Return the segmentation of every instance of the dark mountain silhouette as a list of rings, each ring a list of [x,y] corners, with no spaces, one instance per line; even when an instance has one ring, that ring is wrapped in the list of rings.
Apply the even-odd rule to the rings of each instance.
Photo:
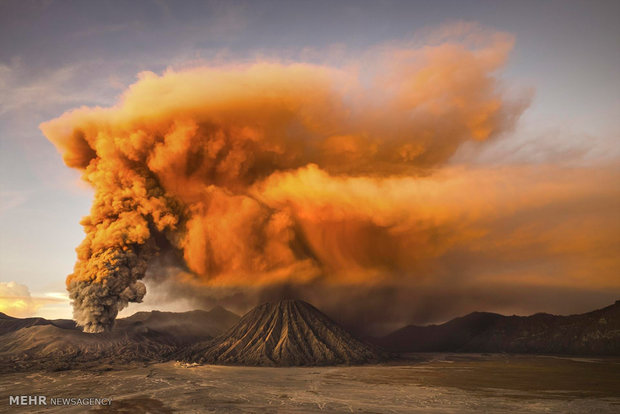
[[[342,327],[308,303],[297,300],[284,300],[274,303],[266,303],[255,308],[242,317],[240,321],[226,332],[213,340],[195,346],[183,353],[184,359],[195,362],[205,363],[251,365],[256,366],[289,366],[314,365],[357,364],[378,361],[383,357],[377,350],[355,338]]]
[[[47,320],[43,318],[14,318],[0,313],[0,372],[41,369],[98,368],[133,362],[159,362],[177,359],[205,363],[276,366],[354,364],[379,361],[387,357],[379,348],[395,353],[418,352],[497,352],[588,355],[620,355],[620,301],[608,307],[581,315],[557,316],[543,313],[525,317],[476,312],[440,325],[404,327],[384,337],[369,340],[373,345],[362,342],[308,303],[300,301],[286,300],[256,307],[242,318],[220,307],[211,310],[179,313],[165,312],[139,312],[127,318],[118,319],[112,331],[98,334],[85,334],[70,320]]]
[[[164,312],[158,311],[138,312],[126,318],[117,318],[112,332],[117,333],[148,329],[152,331],[164,332],[173,336],[176,342],[184,342],[215,337],[239,320],[239,316],[219,306],[209,311],[197,310],[186,312]],[[65,319],[49,320],[40,317],[28,318],[15,318],[0,312],[0,335],[34,326],[45,326],[50,325],[61,329],[81,331],[76,325],[74,321]]]
[[[200,310],[180,313],[166,312],[139,312],[127,318],[118,319],[110,332],[95,334],[84,333],[70,320],[48,320],[41,318],[32,318],[20,319],[0,314],[0,368],[5,371],[31,369],[64,369],[91,363],[95,364],[115,364],[136,361],[163,361],[172,359],[179,349],[188,345],[213,338],[238,321],[239,317],[233,313],[219,307],[209,311]]]
[[[52,323],[52,322],[43,318],[38,317],[30,318],[16,318],[12,317],[0,312],[0,336],[10,332],[16,331],[20,329],[32,326],[43,325],[48,325]]]
[[[117,320],[115,325],[115,329],[130,329],[133,327],[145,327],[150,330],[165,333],[173,337],[176,343],[181,344],[187,344],[206,339],[212,338],[220,334],[239,320],[239,316],[223,308],[218,306],[209,311],[197,310],[179,313],[154,311],[148,312],[139,312],[129,317]]]
[[[440,325],[420,326],[407,326],[381,338],[369,339],[375,344],[394,352],[496,352],[591,355],[620,355],[620,300],[614,304],[602,309],[580,315],[558,316],[542,313],[529,316],[505,316],[493,313],[475,312]]]

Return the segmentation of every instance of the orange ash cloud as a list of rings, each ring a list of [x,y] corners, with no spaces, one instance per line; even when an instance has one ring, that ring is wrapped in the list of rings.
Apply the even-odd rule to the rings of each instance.
[[[68,166],[82,170],[83,178],[96,189],[91,214],[82,221],[87,236],[77,250],[79,259],[67,281],[76,321],[89,333],[110,328],[118,312],[130,302],[140,302],[147,291],[140,281],[158,251],[171,250],[183,257],[185,265],[204,283],[219,286],[346,278],[363,281],[396,276],[409,278],[427,257],[435,257],[454,241],[478,236],[481,230],[468,228],[441,202],[428,203],[435,197],[433,185],[419,178],[447,160],[465,140],[485,141],[510,129],[524,108],[526,103],[506,98],[494,74],[503,65],[513,41],[505,36],[492,36],[489,41],[474,48],[450,42],[414,50],[390,49],[378,53],[375,68],[366,71],[302,64],[258,63],[250,66],[208,67],[179,72],[169,71],[160,76],[146,72],[127,90],[118,104],[110,108],[79,108],[41,125],[42,132],[56,145]]]
[[[442,282],[442,259],[457,251],[465,255],[460,267],[463,273],[475,268],[481,273],[467,276],[470,283],[490,272],[496,283],[508,272],[508,284],[525,282],[525,274],[531,274],[533,264],[545,265],[535,271],[537,285],[600,288],[619,288],[620,284],[617,274],[620,262],[617,252],[620,242],[620,189],[617,185],[620,175],[618,165],[602,167],[516,166],[485,168],[446,167],[430,176],[422,177],[401,176],[377,177],[332,176],[314,164],[294,171],[276,173],[253,188],[255,197],[274,209],[291,212],[302,231],[306,243],[333,281],[374,283],[419,280],[432,275],[440,286]],[[513,276],[519,266],[529,267],[521,278]]]

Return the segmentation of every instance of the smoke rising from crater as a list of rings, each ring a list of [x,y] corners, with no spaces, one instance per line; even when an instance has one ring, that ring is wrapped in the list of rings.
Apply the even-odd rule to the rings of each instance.
[[[372,69],[355,63],[343,68],[298,63],[286,64],[269,62],[221,67],[205,67],[162,74],[144,73],[124,94],[117,105],[109,108],[79,108],[41,125],[44,135],[57,146],[67,166],[78,169],[96,192],[90,214],[81,221],[87,236],[77,249],[79,259],[67,281],[76,321],[87,332],[99,332],[110,328],[118,312],[130,302],[141,302],[147,290],[141,281],[151,263],[164,252],[177,256],[196,285],[219,287],[267,286],[281,283],[304,284],[320,280],[325,283],[374,283],[386,279],[414,277],[424,258],[438,254],[452,241],[453,227],[438,235],[422,199],[402,185],[411,185],[451,157],[463,142],[487,140],[509,130],[526,106],[526,101],[508,99],[496,77],[512,46],[512,38],[496,33],[474,46],[453,42],[415,49],[386,48],[376,53]],[[398,197],[404,187],[406,196]]]

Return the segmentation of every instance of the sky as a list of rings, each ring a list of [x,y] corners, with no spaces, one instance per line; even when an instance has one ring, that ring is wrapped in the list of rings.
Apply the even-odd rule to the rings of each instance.
[[[194,238],[210,238],[199,231],[184,243],[184,276],[148,276],[144,305],[130,304],[122,314],[141,309],[181,310],[222,303],[240,311],[286,291],[320,303],[323,307],[372,324],[375,313],[394,324],[438,322],[475,310],[525,314],[537,312],[574,313],[605,306],[620,298],[619,174],[620,96],[619,3],[610,1],[439,1],[435,2],[397,1],[214,1],[210,2],[122,1],[0,1],[0,309],[16,316],[72,317],[64,279],[74,271],[76,248],[85,237],[79,220],[88,215],[95,193],[76,168],[67,168],[62,134],[39,125],[56,118],[52,126],[75,128],[84,126],[83,118],[60,115],[80,106],[99,132],[119,129],[99,107],[112,107],[126,98],[145,107],[118,110],[130,125],[153,108],[168,107],[159,86],[168,82],[173,88],[206,78],[215,83],[246,82],[297,94],[309,93],[299,82],[337,90],[337,95],[298,104],[313,109],[334,104],[334,113],[322,114],[350,136],[388,137],[425,153],[413,162],[416,172],[383,168],[390,159],[363,158],[364,168],[320,155],[274,169],[263,182],[243,183],[243,193],[278,211],[290,211],[320,270],[298,280],[261,277],[259,282],[226,272],[212,276]],[[421,112],[425,119],[414,124],[401,104],[424,90],[427,104],[447,83],[447,97],[465,98],[467,110]],[[417,82],[407,96],[408,80],[422,67],[433,73],[456,60],[447,44],[466,44],[461,61],[481,72],[450,72],[445,83]],[[459,117],[479,115],[476,105],[492,105],[502,103],[491,123],[476,129]],[[169,99],[183,99],[194,112],[212,97],[189,91]],[[414,135],[430,129],[431,143],[400,135],[380,123],[400,125]],[[275,65],[275,80],[250,66],[266,62]],[[345,220],[333,211],[354,211],[363,204],[369,210]],[[444,125],[453,125],[458,137],[436,138]],[[255,101],[202,85],[213,93],[231,94],[241,106]],[[312,129],[307,134],[325,138],[329,148],[336,148],[322,130]],[[497,63],[468,52],[472,47],[497,58]],[[291,74],[287,64],[305,64],[304,74]],[[393,112],[385,116],[375,104],[383,99]],[[215,67],[235,75],[233,80],[208,71]],[[391,74],[384,82],[367,80],[376,74]],[[219,251],[243,242],[225,239]],[[457,82],[463,77],[474,86],[472,91]],[[195,195],[174,194],[186,204]],[[366,127],[342,126],[353,119],[359,124]],[[430,228],[423,231],[413,223],[423,222]],[[381,251],[382,242],[397,253]],[[316,215],[328,206],[331,215]],[[347,109],[337,118],[339,103]],[[290,76],[290,86],[279,83]],[[385,302],[399,303],[388,310]],[[349,308],[363,302],[362,310]],[[408,311],[401,307],[415,301]]]

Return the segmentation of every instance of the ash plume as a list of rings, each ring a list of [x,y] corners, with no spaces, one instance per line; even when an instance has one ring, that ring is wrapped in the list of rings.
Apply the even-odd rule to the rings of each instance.
[[[377,53],[373,70],[353,65],[343,68],[305,64],[262,63],[199,68],[162,74],[142,73],[138,81],[129,87],[117,105],[109,108],[80,108],[40,125],[44,134],[59,149],[67,166],[78,169],[96,192],[90,215],[82,220],[86,236],[79,248],[74,272],[66,278],[76,321],[87,332],[100,332],[110,328],[118,312],[130,302],[141,302],[147,290],[141,280],[158,255],[173,251],[179,257],[191,283],[215,288],[307,283],[319,280],[329,283],[365,283],[414,273],[422,258],[443,248],[425,228],[424,209],[409,209],[419,192],[410,191],[401,197],[393,179],[414,181],[449,159],[463,142],[488,140],[510,129],[528,102],[507,99],[496,76],[512,45],[511,38],[497,33],[473,47],[453,41],[418,49],[385,49]],[[380,203],[385,194],[394,204]]]

